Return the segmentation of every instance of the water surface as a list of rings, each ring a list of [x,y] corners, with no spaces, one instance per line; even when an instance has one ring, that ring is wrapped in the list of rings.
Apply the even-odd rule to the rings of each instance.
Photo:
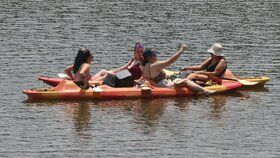
[[[0,5],[0,40],[1,54],[0,65],[1,69],[0,132],[0,157],[7,157],[191,157],[280,157],[280,122],[279,94],[280,42],[280,2],[276,0],[260,0],[252,1],[198,0],[186,1],[180,0],[172,2],[165,0],[141,1],[127,0],[115,2],[96,0],[92,1],[84,0],[51,0],[47,1],[37,0],[1,0]],[[157,48],[160,52],[160,58],[164,59],[176,51],[178,42],[186,42],[190,47],[170,69],[175,70],[183,66],[198,64],[209,56],[205,51],[215,42],[220,42],[227,48],[226,55],[229,67],[236,75],[243,76],[267,75],[272,80],[263,88],[236,91],[232,93],[207,97],[183,98],[173,98],[100,101],[45,102],[25,102],[27,96],[21,93],[23,89],[47,86],[36,80],[39,75],[55,76],[62,71],[67,65],[72,64],[79,47],[86,47],[93,51],[95,57],[92,67],[92,74],[102,69],[112,69],[123,65],[132,57],[134,41],[140,41],[147,47]]]

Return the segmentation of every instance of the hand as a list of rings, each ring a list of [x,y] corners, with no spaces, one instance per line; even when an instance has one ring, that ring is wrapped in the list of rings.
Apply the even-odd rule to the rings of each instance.
[[[185,71],[189,70],[188,67],[184,67],[179,70],[181,71]]]
[[[181,51],[185,51],[187,49],[187,45],[186,44],[182,44],[181,48],[180,49]]]
[[[63,79],[70,80],[74,80],[70,78],[70,77],[66,77]]]
[[[204,74],[204,71],[196,71],[195,74]]]

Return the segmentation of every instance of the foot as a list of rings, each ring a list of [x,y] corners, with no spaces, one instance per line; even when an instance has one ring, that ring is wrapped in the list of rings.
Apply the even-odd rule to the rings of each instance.
[[[184,82],[184,79],[178,78],[177,78],[173,81],[175,85],[178,85]]]

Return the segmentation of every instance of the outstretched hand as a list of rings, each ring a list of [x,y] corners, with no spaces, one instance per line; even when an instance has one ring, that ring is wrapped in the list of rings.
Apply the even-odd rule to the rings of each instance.
[[[187,49],[187,45],[186,44],[182,44],[181,48],[180,49],[181,51],[185,51]]]
[[[188,69],[188,67],[184,67],[179,69],[181,70],[179,71],[187,71]]]

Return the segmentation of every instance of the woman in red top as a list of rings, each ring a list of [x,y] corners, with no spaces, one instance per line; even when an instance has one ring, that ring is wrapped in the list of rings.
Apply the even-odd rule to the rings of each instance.
[[[136,80],[140,79],[142,77],[141,64],[141,63],[143,59],[143,53],[144,47],[138,42],[137,41],[134,47],[134,55],[133,57],[128,63],[121,67],[115,70],[111,71],[106,70],[102,70],[93,76],[92,80],[104,80],[105,77],[109,74],[115,75],[116,73],[126,69],[130,72],[133,79]]]

